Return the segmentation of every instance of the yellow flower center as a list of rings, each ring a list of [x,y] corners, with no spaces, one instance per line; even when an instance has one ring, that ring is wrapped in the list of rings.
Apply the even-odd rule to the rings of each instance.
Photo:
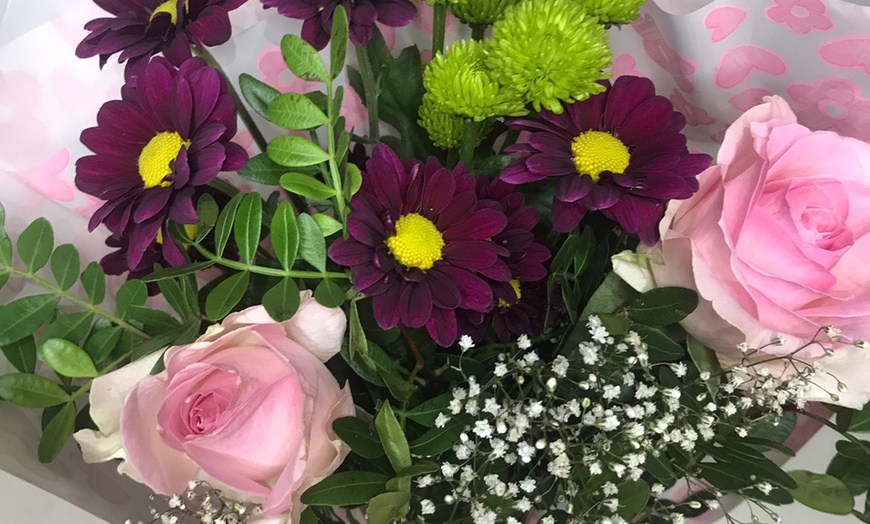
[[[152,13],[150,18],[153,19],[157,14],[162,13],[167,13],[170,15],[172,25],[176,24],[177,20],[177,4],[178,0],[167,0],[159,5]]]
[[[190,239],[194,239],[197,231],[197,224],[184,224],[183,227],[186,234]],[[156,243],[162,245],[163,241],[163,237],[162,228],[158,230],[155,239]]]
[[[518,302],[522,296],[520,288],[520,282],[515,279],[510,279],[509,283],[515,292]],[[509,304],[500,298],[498,304],[500,308],[508,308],[512,306]]]
[[[589,175],[596,183],[602,172],[607,171],[617,174],[622,174],[629,165],[630,155],[628,148],[617,138],[608,133],[599,131],[587,131],[574,138],[571,144],[574,162],[577,172],[581,175]]]
[[[395,226],[396,234],[385,241],[391,253],[399,263],[407,267],[418,268],[422,270],[428,270],[438,261],[442,259],[442,250],[445,245],[442,235],[431,221],[416,212],[400,217],[396,222]]]
[[[177,132],[160,132],[151,139],[142,150],[138,159],[138,169],[145,188],[149,189],[157,186],[164,187],[171,185],[172,181],[165,178],[171,173],[170,162],[176,158],[182,146],[190,147],[191,141],[184,141]]]

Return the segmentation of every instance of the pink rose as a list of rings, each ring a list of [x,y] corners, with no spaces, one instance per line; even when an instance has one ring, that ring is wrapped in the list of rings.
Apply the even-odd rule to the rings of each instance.
[[[840,404],[859,407],[870,399],[870,384],[865,378],[870,369],[870,354],[848,343],[870,339],[870,144],[825,131],[814,132],[796,123],[796,116],[781,98],[773,97],[742,115],[728,130],[718,156],[718,163],[698,177],[702,188],[689,200],[671,202],[661,226],[661,243],[647,253],[655,286],[680,286],[696,289],[702,299],[699,308],[682,323],[686,331],[728,359],[738,355],[737,344],[745,341],[752,347],[764,346],[781,337],[786,343],[763,347],[764,353],[789,355],[815,338],[820,328],[831,325],[841,330],[845,343],[835,344],[835,356],[826,358],[820,345],[810,345],[796,355],[804,362],[818,360],[825,370],[847,385],[847,391],[838,393],[836,379],[822,372],[813,379],[818,388],[809,399],[831,401],[830,392],[838,394]],[[627,276],[623,263],[617,272]]]
[[[212,326],[194,343],[170,348],[164,355],[165,371],[147,377],[149,367],[135,363],[95,380],[91,397],[91,412],[101,430],[76,433],[86,458],[95,461],[126,457],[126,472],[161,495],[183,492],[190,480],[203,479],[229,491],[232,496],[263,505],[263,516],[274,522],[296,522],[303,508],[298,498],[309,487],[331,474],[341,463],[349,450],[331,430],[332,420],[355,413],[350,390],[341,388],[323,362],[339,351],[347,321],[340,309],[325,308],[317,303],[304,291],[299,312],[285,324],[273,321],[261,305],[228,316],[221,324]],[[93,449],[102,438],[105,442],[105,451]],[[139,377],[131,376],[132,367],[138,367]],[[120,427],[120,441],[111,433]]]

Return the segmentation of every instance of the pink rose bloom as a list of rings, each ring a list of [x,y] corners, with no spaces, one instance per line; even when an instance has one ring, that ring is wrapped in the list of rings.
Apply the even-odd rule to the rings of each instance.
[[[844,343],[834,344],[835,355],[827,358],[819,344],[808,345],[796,355],[804,362],[819,361],[825,370],[847,385],[847,391],[838,392],[836,379],[822,372],[812,379],[817,387],[809,399],[831,401],[830,393],[837,393],[840,404],[859,408],[870,399],[870,353],[848,343],[870,338],[870,144],[825,131],[814,132],[801,125],[783,99],[774,97],[743,114],[728,130],[718,156],[718,164],[699,175],[700,189],[691,199],[671,202],[661,226],[661,243],[646,253],[655,286],[683,286],[699,291],[701,306],[682,323],[687,332],[732,361],[740,354],[736,347],[742,341],[769,354],[787,355],[810,342],[825,325],[841,329]],[[624,260],[615,262],[617,272],[637,288],[643,279]],[[767,345],[781,337],[784,345]]]
[[[148,377],[149,364],[138,361],[94,381],[91,396],[91,413],[101,431],[80,431],[76,435],[87,461],[127,458],[122,470],[160,494],[182,493],[190,480],[203,479],[229,491],[231,496],[263,505],[263,516],[270,522],[297,522],[303,508],[298,498],[308,488],[332,473],[341,463],[349,450],[332,431],[332,420],[355,413],[349,388],[341,388],[323,362],[339,351],[347,321],[341,310],[318,305],[306,290],[298,313],[286,323],[276,323],[260,305],[228,316],[220,325],[213,325],[194,343],[169,348],[164,355],[165,371]]]

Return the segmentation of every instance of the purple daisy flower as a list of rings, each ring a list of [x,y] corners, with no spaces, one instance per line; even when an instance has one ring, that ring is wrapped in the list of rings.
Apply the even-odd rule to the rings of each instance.
[[[534,208],[523,206],[523,195],[515,191],[513,186],[499,179],[491,181],[482,175],[475,178],[477,195],[483,205],[488,205],[503,212],[509,222],[502,232],[492,237],[492,241],[509,252],[504,259],[511,273],[511,279],[507,282],[489,281],[493,288],[493,301],[487,311],[461,311],[460,316],[461,334],[467,334],[476,340],[483,339],[490,325],[500,341],[506,342],[521,334],[536,335],[541,332],[543,325],[543,313],[546,306],[545,293],[538,284],[547,276],[546,262],[550,257],[550,252],[545,246],[535,241],[532,231],[539,221],[539,214]]]
[[[566,232],[576,227],[587,211],[599,210],[629,233],[637,233],[644,243],[652,246],[658,239],[658,224],[663,216],[666,202],[670,199],[687,199],[699,189],[696,176],[710,165],[712,160],[709,155],[689,153],[682,130],[686,121],[667,98],[655,94],[653,83],[646,78],[620,77],[605,91],[586,100],[568,105],[560,116],[546,110],[539,112],[539,120],[519,119],[511,123],[512,129],[531,132],[526,142],[513,145],[507,151],[519,157],[500,174],[501,178],[510,183],[519,184],[538,181],[548,177],[559,177],[552,206],[552,221],[555,231]]]
[[[91,231],[103,222],[114,235],[127,243],[127,268],[138,269],[147,249],[152,246],[159,232],[163,232],[162,255],[171,264],[184,263],[181,252],[166,230],[168,218],[180,224],[197,223],[193,200],[196,190],[205,185],[222,170],[237,170],[245,164],[248,156],[242,147],[230,141],[236,132],[236,115],[234,103],[220,74],[199,58],[189,59],[177,70],[164,58],[156,57],[147,64],[136,88],[123,87],[121,100],[108,101],[97,114],[97,126],[82,131],[81,142],[96,154],[80,158],[76,164],[76,186],[82,191],[106,201],[91,218],[89,225]]]
[[[431,157],[425,164],[410,161],[406,167],[388,146],[378,145],[367,163],[361,190],[353,197],[347,222],[349,238],[336,240],[329,248],[329,256],[337,263],[351,268],[354,288],[373,297],[374,316],[382,329],[390,329],[400,323],[411,328],[425,327],[435,342],[442,346],[450,346],[457,338],[456,309],[484,311],[492,307],[494,297],[492,287],[484,278],[507,283],[511,277],[510,270],[501,258],[509,255],[507,249],[490,240],[502,233],[508,222],[503,212],[493,206],[479,202],[474,189],[474,182],[461,165],[450,172]]]
[[[402,27],[407,25],[417,16],[416,6],[408,0],[261,0],[266,8],[275,7],[280,15],[304,21],[300,36],[318,50],[324,49],[330,38],[334,11],[338,5],[342,5],[347,13],[349,38],[356,47],[363,47],[372,39],[376,22],[391,27]]]
[[[132,80],[150,56],[161,53],[175,65],[179,66],[191,56],[191,45],[202,46],[216,46],[224,43],[231,37],[231,28],[228,13],[244,4],[246,0],[93,0],[97,5],[114,16],[89,21],[84,28],[91,33],[76,47],[76,55],[80,58],[87,58],[99,55],[102,67],[111,55],[119,53],[119,62],[127,62],[127,80]]]

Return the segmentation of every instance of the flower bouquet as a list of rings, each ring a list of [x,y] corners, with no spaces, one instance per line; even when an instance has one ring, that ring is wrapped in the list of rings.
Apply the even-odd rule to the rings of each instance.
[[[39,459],[50,462],[73,436],[86,462],[116,461],[119,471],[154,490],[151,515],[130,515],[133,522],[229,524],[352,523],[680,523],[742,497],[754,510],[754,521],[778,521],[776,506],[793,503],[870,522],[870,511],[853,506],[870,485],[870,447],[854,434],[870,430],[867,380],[870,298],[870,144],[800,124],[784,98],[771,95],[728,127],[716,159],[687,147],[685,116],[644,77],[624,75],[611,80],[608,34],[636,19],[643,0],[450,0],[433,3],[432,57],[426,61],[415,46],[392,54],[380,29],[409,25],[418,8],[407,0],[263,0],[264,6],[303,23],[300,34],[285,34],[279,48],[290,74],[317,87],[305,94],[284,93],[249,75],[229,79],[208,49],[231,39],[230,15],[244,0],[94,0],[108,15],[90,22],[76,54],[126,63],[120,98],[106,102],[80,140],[93,153],[76,161],[76,187],[100,201],[89,227],[108,232],[109,256],[88,264],[70,242],[56,245],[51,223],[37,218],[17,238],[0,237],[0,281],[23,280],[43,290],[0,306],[0,348],[16,372],[0,375],[0,399],[43,412]],[[795,453],[784,444],[801,413],[844,434],[827,472],[784,471],[774,458]],[[350,127],[342,101],[357,94],[366,107],[366,123]],[[469,27],[470,38],[444,42],[448,13]],[[259,151],[252,155],[235,140],[239,117]],[[107,301],[106,275],[126,275],[127,282]],[[834,422],[807,409],[807,402],[823,402],[837,414]],[[685,497],[667,491],[680,483]]]

